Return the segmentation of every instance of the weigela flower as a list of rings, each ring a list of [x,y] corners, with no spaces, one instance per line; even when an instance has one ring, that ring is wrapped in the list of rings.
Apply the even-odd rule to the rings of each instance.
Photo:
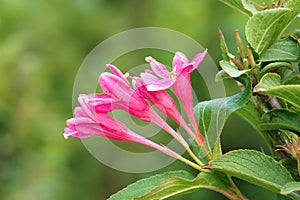
[[[68,127],[65,130],[64,137],[67,138],[70,136],[77,138],[87,138],[91,136],[103,136],[114,140],[135,142],[141,144],[151,147],[160,151],[172,157],[177,158],[180,156],[173,151],[164,146],[159,145],[135,133],[126,127],[125,125],[111,117],[108,113],[101,113],[95,112],[94,107],[89,104],[87,95],[80,95],[78,99],[80,106],[75,108],[74,113],[74,117],[66,121]]]
[[[146,61],[149,62],[152,69],[154,73],[142,73],[141,77],[146,85],[148,91],[158,91],[166,89],[172,87],[174,93],[178,98],[182,105],[201,143],[204,144],[204,140],[198,128],[198,125],[194,116],[193,109],[192,89],[191,84],[190,77],[190,73],[195,70],[205,57],[207,50],[204,51],[204,52],[197,54],[190,63],[188,59],[184,53],[178,52],[174,56],[172,64],[173,71],[169,72],[165,66],[151,57],[146,57]],[[156,75],[162,79],[157,78],[154,74]]]
[[[187,144],[178,133],[167,124],[155,111],[149,104],[146,100],[139,95],[138,92],[132,89],[130,84],[126,78],[126,77],[119,69],[112,65],[106,65],[114,74],[106,72],[102,73],[99,78],[99,83],[104,93],[105,94],[92,94],[88,95],[88,101],[91,105],[95,107],[95,111],[101,113],[109,112],[116,109],[120,109],[125,111],[132,115],[137,117],[145,121],[154,123],[162,128],[170,134],[184,145],[187,146]]]

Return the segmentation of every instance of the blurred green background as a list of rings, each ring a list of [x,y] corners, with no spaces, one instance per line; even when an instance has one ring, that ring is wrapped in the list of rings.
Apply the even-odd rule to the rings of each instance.
[[[124,1],[118,0],[84,0],[62,1],[56,0],[44,1],[32,0],[28,1],[14,0],[0,0],[0,159],[0,199],[7,200],[13,200],[22,199],[26,200],[79,199],[105,199],[115,192],[138,179],[169,170],[183,169],[192,170],[178,162],[159,171],[142,174],[134,174],[116,171],[100,163],[90,155],[79,140],[71,138],[65,141],[62,134],[66,119],[72,117],[72,89],[76,73],[87,54],[102,41],[115,34],[132,28],[149,26],[169,28],[183,33],[195,39],[204,47],[208,48],[210,54],[216,63],[221,58],[220,54],[217,28],[221,28],[227,40],[231,44],[230,49],[236,49],[233,30],[238,28],[242,34],[246,17],[215,0],[188,0],[184,1],[168,0],[161,1],[133,0]],[[260,136],[245,122],[236,116],[232,116],[229,120],[222,135],[224,151],[239,148],[251,148],[260,149],[264,144]],[[275,195],[265,190],[237,180],[243,192],[251,199],[274,199]],[[220,195],[207,190],[203,190],[186,196],[178,197],[171,199],[226,199]],[[228,94],[232,94],[238,90],[231,81],[226,82]],[[201,92],[201,85],[194,89]]]

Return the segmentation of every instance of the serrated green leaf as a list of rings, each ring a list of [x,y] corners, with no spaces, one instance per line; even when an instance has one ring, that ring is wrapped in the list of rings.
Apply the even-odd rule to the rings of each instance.
[[[284,195],[286,195],[292,192],[299,191],[300,191],[300,182],[292,182],[288,183],[282,188],[280,193]]]
[[[249,101],[251,94],[251,84],[248,84],[245,90],[235,95],[228,97],[201,102],[194,107],[194,111],[196,118],[199,123],[199,128],[201,132],[205,137],[209,150],[214,146],[217,139],[220,135],[226,121],[231,114],[235,111],[247,105]]]
[[[279,162],[275,161],[273,158],[262,153],[254,150],[235,150],[225,154],[220,158],[210,162],[211,168],[212,170],[221,171],[231,176],[233,176],[270,190],[274,192],[279,193],[285,184],[294,181],[291,175],[286,168],[282,166]],[[294,194],[291,196],[296,196],[299,198],[298,194]]]
[[[287,68],[293,70],[293,66],[290,63],[286,62],[273,62],[269,64],[262,68],[259,74],[259,79],[265,74],[270,71],[275,70],[279,68]]]
[[[252,15],[252,14],[249,10],[245,9],[243,4],[242,1],[243,0],[218,0],[229,6],[237,10],[243,14],[249,17],[253,16]]]
[[[268,89],[273,87],[280,86],[281,80],[281,78],[279,74],[273,73],[267,73],[262,77],[260,81],[254,88],[254,92],[260,92],[268,90]]]
[[[276,40],[280,38],[285,30],[293,21],[297,16],[300,12],[300,0],[289,0],[285,2],[285,7],[293,11],[291,12],[290,12],[283,16],[278,22],[276,26],[276,31],[274,32],[274,36],[277,36],[277,38],[273,38]]]
[[[295,131],[300,132],[300,116],[296,113],[286,109],[276,109],[268,112],[263,115],[260,123],[259,126],[261,130],[271,130],[286,129]]]
[[[218,175],[215,175],[211,173],[205,172],[201,172],[196,178],[192,180],[176,177],[171,178],[163,182],[156,187],[147,194],[138,198],[135,198],[135,200],[146,200],[144,199],[159,200],[166,199],[166,198],[181,194],[185,194],[199,189],[204,188],[214,190],[221,193],[226,196],[229,197],[230,192],[231,190],[230,183],[229,181],[225,182],[223,179],[221,180]]]
[[[220,61],[219,63],[224,72],[228,74],[230,77],[235,78],[239,77],[244,74],[245,74],[251,70],[252,69],[247,69],[243,70],[237,69],[239,68],[229,62],[224,60]]]
[[[246,24],[245,28],[245,32],[247,40],[254,50],[259,54],[261,54],[264,50],[268,48],[270,44],[273,40],[279,36],[275,34],[275,33],[278,28],[278,21],[285,15],[290,12],[291,12],[291,10],[286,8],[278,8],[274,9],[270,9],[259,12],[251,17]]]
[[[291,37],[286,37],[288,38],[281,39],[274,42],[261,56],[259,60],[263,62],[278,61],[296,61],[299,59],[300,53],[300,46],[298,42],[298,41]]]
[[[195,178],[188,172],[184,171],[180,170],[182,171],[173,171],[164,173],[140,180],[132,184],[127,186],[127,187],[112,195],[108,200],[132,199],[146,194],[162,182],[170,178],[175,177],[179,177],[184,178],[188,180],[191,180]]]
[[[282,99],[290,103],[294,106],[298,108],[300,108],[300,85],[280,85],[281,79],[279,75],[275,73],[266,73],[262,78],[258,84],[254,87],[254,92],[274,96]]]

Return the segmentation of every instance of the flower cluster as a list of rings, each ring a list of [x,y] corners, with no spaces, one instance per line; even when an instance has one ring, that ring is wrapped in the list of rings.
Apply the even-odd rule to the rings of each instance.
[[[67,120],[67,128],[65,128],[64,137],[86,138],[93,135],[106,137],[115,140],[136,142],[156,149],[170,156],[183,161],[190,165],[195,167],[193,163],[183,158],[178,154],[165,146],[156,143],[135,133],[127,128],[124,124],[110,116],[108,113],[114,110],[123,110],[136,117],[147,122],[151,122],[162,128],[180,143],[190,154],[198,164],[202,164],[200,160],[194,155],[189,146],[180,133],[167,124],[153,108],[148,102],[150,102],[162,113],[171,118],[181,126],[197,143],[201,147],[205,147],[205,141],[199,130],[193,111],[192,90],[190,78],[190,73],[197,68],[204,58],[207,51],[198,54],[190,61],[183,53],[177,52],[173,59],[172,68],[171,72],[161,63],[150,57],[146,57],[145,61],[149,62],[152,70],[147,70],[138,77],[131,77],[127,74],[123,74],[118,68],[110,64],[106,66],[112,73],[105,72],[101,74],[98,81],[103,92],[102,94],[96,94],[80,95],[78,99],[80,106],[75,108],[74,113],[74,118]],[[169,88],[172,88],[174,93],[178,98],[185,111],[192,128],[190,128],[179,112],[175,103],[171,96],[165,91]],[[127,80],[132,80],[131,83]]]

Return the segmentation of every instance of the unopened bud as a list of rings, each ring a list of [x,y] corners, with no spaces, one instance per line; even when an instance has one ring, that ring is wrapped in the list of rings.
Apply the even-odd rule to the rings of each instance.
[[[238,46],[239,52],[242,59],[246,58],[246,54],[243,42],[241,38],[238,30],[236,30],[235,29],[236,39]]]

